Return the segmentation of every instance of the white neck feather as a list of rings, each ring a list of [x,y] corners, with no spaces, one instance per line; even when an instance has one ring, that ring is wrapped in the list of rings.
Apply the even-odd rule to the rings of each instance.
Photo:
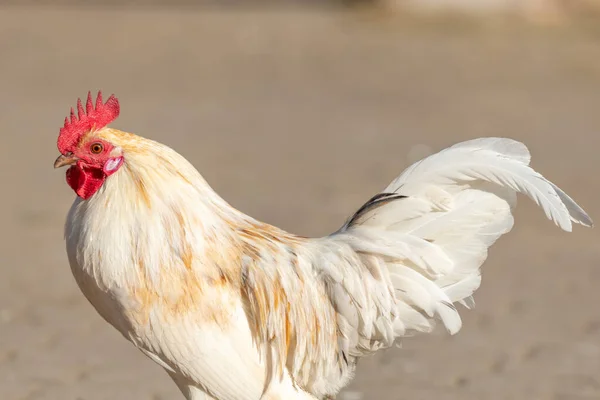
[[[193,267],[202,271],[203,253],[208,250],[208,244],[213,247],[229,241],[231,229],[228,222],[243,218],[243,214],[231,207],[215,193],[191,164],[176,152],[163,145],[143,138],[134,151],[123,153],[125,161],[120,170],[108,178],[101,189],[89,200],[76,199],[68,215],[65,233],[68,252],[72,268],[79,268],[94,278],[100,286],[107,290],[136,282],[141,285],[148,281],[158,283],[161,274],[170,269],[174,273],[184,268],[180,260],[193,258]]]

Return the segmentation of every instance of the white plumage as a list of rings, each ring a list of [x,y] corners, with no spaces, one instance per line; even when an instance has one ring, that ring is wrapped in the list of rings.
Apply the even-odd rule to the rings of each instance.
[[[523,193],[539,205],[550,220],[567,232],[575,222],[590,227],[593,221],[571,198],[529,166],[530,156],[526,146],[512,139],[484,138],[460,143],[415,163],[352,216],[338,231],[324,238],[301,238],[257,221],[232,208],[213,191],[190,164],[168,147],[133,135],[107,128],[94,133],[120,150],[125,163],[90,200],[77,199],[70,212],[66,230],[68,252],[73,272],[83,292],[102,316],[150,358],[165,368],[188,399],[246,400],[271,399],[320,399],[337,394],[351,379],[357,361],[411,333],[431,331],[438,319],[452,335],[461,329],[461,318],[454,304],[473,305],[472,295],[481,283],[481,267],[493,242],[512,228],[516,193]]]
[[[470,308],[473,304],[471,296],[481,283],[480,268],[487,257],[487,249],[502,235],[510,231],[513,225],[512,209],[516,206],[516,193],[525,194],[541,206],[548,218],[565,231],[571,231],[573,222],[592,227],[592,220],[569,196],[529,166],[530,156],[528,149],[521,143],[507,138],[481,138],[457,144],[411,165],[382,192],[403,195],[407,198],[385,203],[361,215],[353,225],[344,227],[341,231],[351,236],[337,234],[333,238],[351,243],[354,250],[392,259],[386,262],[399,304],[399,330],[397,334],[402,335],[404,330],[431,331],[432,325],[422,318],[436,316],[441,319],[450,333],[457,333],[461,326],[460,316],[452,304],[459,302]]]

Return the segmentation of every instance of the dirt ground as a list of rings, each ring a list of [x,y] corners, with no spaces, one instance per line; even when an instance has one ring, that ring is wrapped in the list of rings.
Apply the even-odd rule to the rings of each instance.
[[[533,165],[569,193],[594,217],[600,220],[600,159],[600,30],[587,20],[585,28],[536,29],[503,23],[481,26],[456,21],[415,23],[406,19],[387,21],[375,16],[319,11],[229,11],[209,10],[29,8],[0,8],[0,116],[2,193],[0,208],[0,399],[96,400],[105,399],[181,399],[167,375],[104,323],[78,291],[67,264],[63,238],[64,217],[75,195],[64,182],[64,171],[53,171],[58,130],[71,105],[89,89],[118,94],[123,112],[114,126],[165,142],[190,159],[217,191],[235,206],[260,219],[303,235],[324,235],[336,229],[350,213],[419,156],[471,137],[508,136],[525,142],[533,152]],[[355,380],[341,398],[395,400],[600,399],[600,254],[599,231],[577,227],[570,235],[556,228],[525,198],[518,208],[515,229],[491,249],[474,311],[465,310],[463,331],[452,338],[440,329],[433,334],[404,340],[401,349],[392,349],[362,362]]]

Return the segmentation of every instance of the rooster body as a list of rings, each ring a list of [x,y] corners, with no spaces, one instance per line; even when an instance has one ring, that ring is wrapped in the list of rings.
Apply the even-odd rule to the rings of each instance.
[[[326,374],[314,381],[325,389],[329,384],[325,378],[333,374],[338,380],[349,373],[349,368],[325,364],[319,351],[335,357],[336,318],[330,310],[323,312],[327,294],[317,283],[316,274],[300,255],[293,255],[294,251],[310,252],[307,241],[256,221],[230,207],[212,192],[200,175],[185,159],[167,147],[135,136],[107,129],[101,133],[104,139],[119,144],[128,159],[119,172],[112,176],[94,196],[88,200],[76,199],[68,215],[66,226],[67,250],[72,271],[81,290],[100,314],[138,348],[168,371],[191,399],[202,398],[197,392],[206,391],[215,399],[259,399],[263,393],[276,393],[286,399],[313,398],[294,389],[282,360],[269,362],[253,342],[260,338],[264,352],[276,342],[285,352],[294,336],[295,346],[307,359],[300,362],[298,373],[307,384],[311,382],[310,374]],[[272,373],[278,380],[267,378],[266,364],[278,369]],[[258,318],[254,321],[246,317],[247,305]],[[298,262],[297,269],[279,269],[293,262]],[[288,380],[288,386],[282,388],[281,375]],[[314,338],[302,339],[307,333],[315,334]],[[131,148],[124,143],[128,136]],[[272,357],[280,356],[274,350]]]
[[[338,231],[324,238],[303,238],[255,220],[230,206],[217,195],[190,163],[166,145],[96,124],[78,137],[59,148],[63,154],[56,163],[72,165],[66,179],[79,195],[69,211],[66,226],[67,252],[72,271],[81,290],[100,315],[152,360],[164,368],[189,400],[321,399],[335,396],[351,379],[358,359],[393,345],[397,339],[414,332],[430,332],[439,319],[451,334],[461,329],[461,319],[454,304],[473,305],[472,295],[481,283],[480,268],[487,256],[487,249],[514,225],[512,214],[518,191],[532,198],[559,227],[570,232],[573,222],[591,226],[591,220],[571,198],[529,166],[529,152],[524,145],[511,139],[487,138],[465,141],[412,165],[379,194],[363,205]],[[81,149],[89,147],[94,154],[99,142],[105,152],[88,161]]]

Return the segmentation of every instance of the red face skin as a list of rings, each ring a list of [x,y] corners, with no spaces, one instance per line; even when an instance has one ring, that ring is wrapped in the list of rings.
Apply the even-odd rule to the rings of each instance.
[[[66,179],[68,184],[76,193],[80,197],[85,200],[89,199],[100,189],[107,177],[113,174],[119,169],[123,162],[123,156],[110,156],[114,146],[104,140],[93,138],[88,141],[82,143],[73,151],[73,155],[78,159],[75,165],[71,166],[66,172]]]

